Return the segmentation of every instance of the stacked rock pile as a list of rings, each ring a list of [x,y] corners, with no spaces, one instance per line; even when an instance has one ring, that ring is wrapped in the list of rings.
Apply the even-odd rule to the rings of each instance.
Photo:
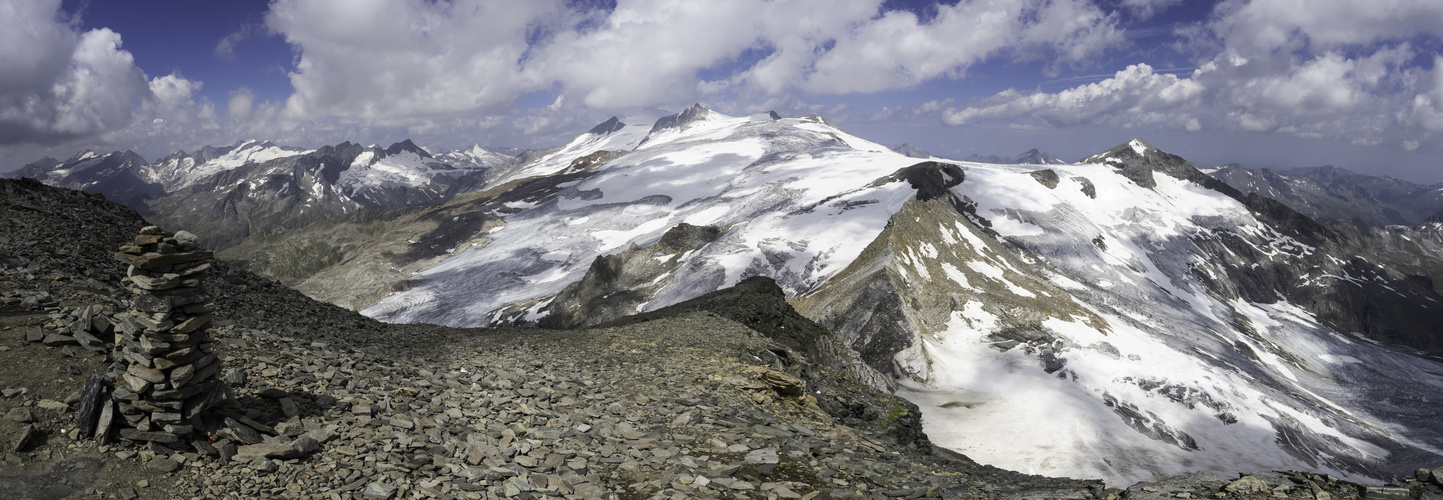
[[[182,448],[188,443],[205,443],[199,437],[204,431],[203,413],[229,398],[229,388],[216,376],[222,369],[207,329],[214,307],[202,286],[202,279],[213,259],[212,252],[198,248],[196,236],[183,230],[169,236],[156,226],[146,226],[131,244],[122,246],[114,257],[129,266],[126,280],[132,295],[129,310],[119,315],[120,327],[116,334],[115,362],[110,376],[116,385],[110,396],[116,411],[122,418],[114,421],[121,424],[119,437],[133,441],[144,441]],[[112,420],[105,415],[106,406],[102,408],[96,432],[105,436]]]

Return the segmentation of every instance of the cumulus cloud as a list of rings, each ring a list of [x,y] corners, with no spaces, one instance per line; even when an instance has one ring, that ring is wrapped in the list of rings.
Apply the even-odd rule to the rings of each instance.
[[[938,6],[938,13],[931,22],[924,23],[909,11],[891,11],[838,37],[833,48],[826,51],[812,63],[814,71],[806,75],[802,87],[809,91],[830,94],[863,93],[908,87],[937,78],[961,78],[969,67],[1008,47],[1053,45],[1060,48],[1059,60],[1074,61],[1094,52],[1099,45],[1120,41],[1120,33],[1111,25],[1097,23],[1103,17],[1100,11],[1085,2],[1065,1],[1043,3],[1002,0],[961,2],[951,6]]]
[[[1121,0],[1120,5],[1132,13],[1132,15],[1141,21],[1145,21],[1166,10],[1177,5],[1181,4],[1182,0]]]
[[[233,119],[245,119],[250,117],[252,109],[254,105],[255,97],[254,92],[249,88],[245,87],[241,87],[228,93],[227,111]]]
[[[1197,118],[1186,110],[1196,107],[1205,89],[1196,80],[1163,73],[1156,73],[1147,64],[1137,64],[1118,72],[1111,78],[1056,93],[1005,91],[984,100],[976,105],[959,109],[953,108],[943,112],[943,119],[947,124],[960,125],[991,120],[1009,120],[1026,116],[1036,116],[1057,127],[1085,124],[1104,124],[1132,128],[1146,125],[1163,124],[1193,131],[1200,130],[1201,126]]]
[[[235,56],[235,50],[238,45],[256,34],[265,27],[252,24],[246,24],[233,33],[229,34],[218,41],[214,51],[215,56],[222,59],[233,59]]]
[[[279,0],[272,3],[266,24],[298,49],[300,59],[290,77],[295,90],[285,107],[295,119],[332,115],[391,120],[502,110],[521,94],[557,89],[576,98],[566,102],[595,109],[621,109],[683,103],[703,96],[714,101],[746,93],[756,101],[794,93],[841,94],[908,88],[931,80],[963,77],[970,66],[999,55],[1020,59],[1046,58],[1052,67],[1086,64],[1105,50],[1124,43],[1116,18],[1086,0],[970,0],[937,7],[937,16],[924,22],[908,11],[881,11],[881,1],[835,2],[822,0],[698,2],[681,0],[623,0],[608,10],[549,1],[500,4],[467,0],[451,2],[319,1]]]
[[[563,8],[559,1],[495,2],[466,1],[447,2],[371,0],[277,0],[271,4],[265,20],[269,28],[280,34],[300,52],[295,69],[289,75],[294,92],[286,102],[286,113],[293,118],[311,118],[329,115],[359,117],[374,120],[404,120],[409,118],[454,116],[462,112],[499,112],[521,93],[537,88],[537,83],[522,73],[519,63],[527,54],[529,32]]]
[[[1429,73],[1409,64],[1417,55],[1407,39],[1418,34],[1443,35],[1443,25],[1422,19],[1443,19],[1443,3],[1400,0],[1364,4],[1330,1],[1258,0],[1250,2],[1228,1],[1218,6],[1208,27],[1217,38],[1201,45],[1218,51],[1187,75],[1160,74],[1143,64],[1134,65],[1105,80],[1052,93],[1011,89],[963,106],[949,108],[940,115],[948,124],[1002,123],[1035,117],[1053,127],[1094,124],[1128,127],[1158,126],[1191,131],[1202,129],[1276,133],[1370,144],[1399,140],[1407,151],[1417,149],[1417,132],[1443,132],[1443,92],[1438,85],[1439,61]]]
[[[121,35],[105,28],[79,33],[71,23],[61,17],[58,0],[31,2],[6,2],[0,5],[0,65],[6,68],[0,79],[0,145],[23,143],[55,143],[73,138],[98,134],[128,125],[137,102],[151,97],[149,84],[143,72],[137,68],[130,53],[121,49]]]
[[[1443,35],[1443,3],[1435,0],[1377,0],[1365,2],[1350,0],[1227,0],[1217,7],[1209,27],[1229,48],[1247,55],[1268,53],[1278,49],[1307,45],[1321,52],[1352,44],[1366,44],[1382,40],[1403,40],[1420,34]]]

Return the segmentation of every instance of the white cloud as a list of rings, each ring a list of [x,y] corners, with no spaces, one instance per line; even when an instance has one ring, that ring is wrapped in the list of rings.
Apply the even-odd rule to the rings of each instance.
[[[192,100],[192,96],[202,88],[202,82],[188,80],[176,72],[168,75],[151,79],[149,88],[156,102],[167,108],[174,108],[184,105]]]
[[[1166,10],[1177,5],[1181,4],[1182,0],[1122,0],[1121,5],[1128,10],[1140,21],[1145,21]]]
[[[264,27],[252,24],[246,24],[234,32],[224,37],[218,41],[214,49],[214,55],[222,59],[233,59],[235,50],[240,43],[253,36]]]
[[[1443,88],[1437,63],[1430,74],[1409,63],[1417,56],[1407,38],[1418,34],[1443,35],[1443,3],[1432,1],[1341,2],[1288,0],[1259,0],[1250,3],[1227,1],[1219,6],[1208,29],[1218,38],[1194,44],[1219,50],[1189,75],[1157,74],[1144,64],[1131,66],[1108,79],[1052,93],[1012,89],[942,113],[943,121],[954,125],[1036,118],[1051,126],[1100,125],[1127,127],[1157,126],[1190,131],[1205,129],[1289,134],[1304,138],[1338,140],[1364,145],[1406,140],[1420,132],[1443,132]]]
[[[838,2],[822,0],[697,2],[686,0],[622,0],[610,11],[561,4],[559,0],[499,4],[469,0],[450,2],[403,1],[281,0],[272,3],[266,24],[298,49],[300,59],[290,77],[295,92],[285,104],[289,117],[300,119],[334,115],[389,121],[500,112],[520,95],[557,89],[572,96],[567,105],[613,110],[662,105],[683,105],[702,96],[713,101],[744,94],[756,101],[794,93],[840,94],[909,88],[925,81],[963,77],[968,67],[992,57],[1046,58],[1051,66],[1088,64],[1093,57],[1124,42],[1116,20],[1085,0],[970,0],[938,7],[937,17],[924,23],[907,11],[880,12],[881,0]]]
[[[267,25],[299,50],[299,60],[290,78],[294,91],[286,103],[287,116],[300,119],[335,115],[386,121],[453,116],[469,112],[499,112],[521,93],[538,88],[536,81],[521,73],[519,62],[528,54],[527,32],[562,9],[558,1],[488,2],[462,0],[447,2],[368,0],[273,1],[266,18]]]
[[[1025,0],[979,0],[939,6],[937,15],[930,23],[922,23],[908,11],[892,11],[861,25],[835,42],[835,47],[823,53],[814,63],[815,71],[805,77],[804,89],[813,92],[835,94],[870,92],[910,87],[937,78],[961,78],[970,66],[1010,49],[1025,57],[1036,50],[1051,50],[1054,64],[1078,64],[1124,41],[1115,21],[1089,2],[1077,0],[1033,1]]]
[[[254,93],[249,87],[241,87],[228,93],[227,112],[234,119],[245,119],[250,117],[254,105],[255,97]]]
[[[1035,116],[1054,126],[1060,127],[1087,124],[1105,124],[1130,128],[1148,125],[1164,125],[1195,131],[1201,128],[1198,119],[1186,110],[1196,106],[1204,91],[1203,86],[1193,79],[1155,72],[1147,64],[1137,64],[1118,72],[1114,77],[1055,93],[1031,92],[1008,90],[985,99],[976,105],[958,109],[949,109],[943,112],[943,119],[948,124],[959,125],[989,121],[1009,121],[1019,117]]]
[[[152,94],[144,73],[136,67],[130,53],[121,49],[121,35],[103,28],[79,34],[71,22],[62,18],[58,0],[43,0],[34,2],[0,2],[0,67],[6,68],[0,75],[0,145],[23,143],[57,143],[68,139],[99,134],[125,126],[131,121],[133,108]]]
[[[1436,0],[1372,0],[1364,2],[1353,0],[1227,0],[1217,7],[1209,27],[1228,47],[1246,55],[1263,54],[1279,49],[1308,45],[1320,52],[1351,44],[1366,44],[1388,40],[1405,40],[1419,34],[1443,35],[1443,3]]]

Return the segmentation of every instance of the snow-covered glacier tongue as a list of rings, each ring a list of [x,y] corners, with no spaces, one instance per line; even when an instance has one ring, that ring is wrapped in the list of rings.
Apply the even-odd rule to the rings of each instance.
[[[395,291],[366,302],[362,313],[388,321],[456,325],[539,324],[574,328],[664,307],[761,275],[775,279],[799,311],[834,331],[819,349],[874,386],[895,390],[922,406],[932,440],[985,463],[1030,473],[1101,478],[1120,484],[1194,471],[1313,470],[1368,483],[1443,461],[1443,427],[1429,409],[1443,398],[1443,349],[1443,304],[1429,286],[1394,271],[1364,247],[1266,198],[1243,195],[1139,139],[1072,165],[1012,165],[919,161],[844,132],[819,117],[727,116],[698,105],[676,115],[650,111],[609,120],[561,148],[528,154],[490,176],[487,188],[418,215],[404,245],[362,262],[393,262],[394,268],[374,288]]]

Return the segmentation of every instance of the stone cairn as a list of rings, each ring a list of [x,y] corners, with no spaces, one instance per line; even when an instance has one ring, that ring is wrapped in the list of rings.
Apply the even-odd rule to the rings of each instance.
[[[104,440],[114,422],[121,439],[154,443],[181,450],[186,444],[205,449],[206,412],[230,399],[230,389],[217,375],[223,369],[207,329],[214,307],[202,285],[204,275],[211,266],[212,252],[198,248],[197,236],[182,230],[170,236],[154,225],[141,229],[133,244],[123,245],[114,257],[128,266],[127,275],[132,298],[127,312],[120,314],[114,353],[115,363],[106,378],[115,384],[108,401],[102,402],[95,434]],[[107,414],[114,411],[120,418]]]

